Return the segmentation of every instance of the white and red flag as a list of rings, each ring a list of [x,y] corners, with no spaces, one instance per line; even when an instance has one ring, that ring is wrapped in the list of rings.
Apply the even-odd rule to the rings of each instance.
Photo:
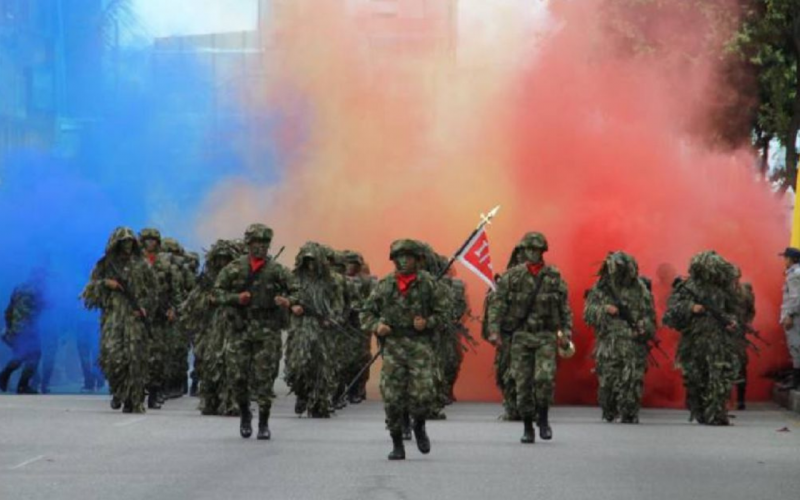
[[[494,278],[495,274],[492,266],[489,241],[485,226],[479,228],[465,246],[463,251],[458,256],[458,260],[468,269],[474,273],[489,286],[495,291],[496,285]]]

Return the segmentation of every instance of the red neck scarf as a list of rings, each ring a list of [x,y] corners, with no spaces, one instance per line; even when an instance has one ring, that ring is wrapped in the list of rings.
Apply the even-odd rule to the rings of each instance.
[[[526,263],[527,268],[530,274],[535,277],[541,272],[545,265],[543,261],[542,262],[535,264],[530,263]]]
[[[155,263],[157,256],[155,253],[150,253],[152,254],[147,254],[147,258],[151,265],[152,265]]]
[[[406,295],[412,283],[416,280],[417,276],[416,273],[404,275],[399,273],[395,274],[397,282],[399,291],[404,296]]]
[[[265,265],[266,261],[266,259],[261,259],[250,256],[249,260],[251,273],[255,273]]]

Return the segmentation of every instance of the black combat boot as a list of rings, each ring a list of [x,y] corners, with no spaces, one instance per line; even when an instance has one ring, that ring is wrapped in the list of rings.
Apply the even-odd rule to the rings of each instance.
[[[549,407],[544,407],[539,410],[538,415],[538,420],[537,424],[539,428],[539,435],[541,439],[546,440],[552,440],[552,430],[549,424],[548,417],[549,411]]]
[[[431,449],[431,444],[428,436],[426,432],[425,421],[424,419],[416,419],[414,423],[414,435],[416,439],[417,446],[419,450],[422,454],[428,454]]]
[[[739,382],[737,385],[737,410],[745,410],[746,408],[745,400],[746,386],[746,382]]]
[[[296,400],[294,411],[297,415],[301,415],[306,412],[307,408],[307,401],[304,399],[298,396]]]
[[[0,375],[0,390],[6,392],[8,388],[8,384],[11,376],[15,370],[21,366],[21,362],[17,361],[10,361]]]
[[[30,386],[30,381],[33,376],[35,372],[35,367],[30,367],[26,366],[23,370],[20,377],[17,388],[17,394],[39,394],[34,388]]]
[[[162,407],[158,400],[158,391],[155,387],[151,387],[148,389],[147,406],[148,409],[161,409]]]
[[[260,407],[259,412],[259,417],[257,439],[260,440],[268,440],[271,438],[271,434],[270,430],[268,426],[268,422],[270,414],[269,410],[266,410]]]
[[[523,421],[524,425],[524,431],[523,435],[520,440],[522,444],[531,444],[535,442],[535,432],[533,426],[533,417],[525,417]]]
[[[403,441],[403,436],[401,432],[392,432],[391,436],[393,444],[393,450],[389,453],[388,458],[390,460],[405,460],[405,451]]]
[[[252,428],[251,424],[252,418],[249,402],[244,404],[240,404],[240,434],[242,438],[250,438],[252,434]]]
[[[110,401],[110,406],[112,410],[119,410],[122,406],[122,404],[120,400],[116,396],[112,396],[111,403]]]
[[[123,405],[122,413],[133,413],[133,410],[134,406],[131,400],[126,400]]]
[[[404,413],[403,417],[402,426],[402,439],[409,442],[412,438],[411,421],[409,413]]]

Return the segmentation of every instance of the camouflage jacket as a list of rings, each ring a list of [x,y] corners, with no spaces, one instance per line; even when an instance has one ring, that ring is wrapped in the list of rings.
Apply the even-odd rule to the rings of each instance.
[[[149,314],[157,309],[158,302],[157,289],[157,277],[150,267],[140,255],[134,254],[129,258],[125,259],[114,255],[107,255],[98,261],[91,273],[91,277],[82,294],[85,306],[90,309],[101,309],[104,313],[114,310],[126,311],[134,314],[133,303],[146,310]],[[112,290],[106,287],[104,283],[108,279],[118,280],[125,290]]]
[[[206,270],[200,275],[195,286],[181,305],[179,311],[180,324],[186,331],[197,334],[209,328],[213,317],[213,313],[216,306],[213,294],[216,274]]]
[[[584,308],[584,319],[587,324],[595,329],[596,336],[600,340],[608,338],[622,338],[633,339],[645,342],[653,338],[656,330],[656,319],[652,294],[641,279],[637,279],[632,285],[618,288],[614,293],[609,289],[611,285],[604,280],[599,281],[588,291]],[[617,315],[610,315],[606,309],[610,305],[616,306],[620,311]],[[623,312],[627,312],[631,318],[623,318]],[[630,324],[632,322],[635,328]]]
[[[22,285],[15,288],[12,293],[9,303],[5,311],[5,319],[6,331],[4,337],[5,341],[12,345],[22,336],[33,332],[37,320],[43,308],[43,303],[42,296],[40,291],[28,285]]]
[[[447,319],[447,299],[445,292],[435,280],[432,275],[425,271],[418,271],[416,280],[412,282],[405,296],[399,291],[397,279],[394,273],[388,275],[381,280],[363,306],[360,318],[363,328],[368,331],[373,332],[377,329],[379,323],[384,323],[393,329],[391,335],[430,335],[444,324]],[[427,320],[427,328],[422,332],[416,332],[413,326],[413,321],[416,316],[421,316]]]
[[[567,286],[560,273],[554,266],[546,265],[535,278],[528,270],[524,263],[510,269],[499,279],[496,292],[489,298],[488,319],[490,332],[513,331],[525,331],[533,333],[544,331],[554,332],[558,330],[571,332],[573,324],[572,313],[569,307]]]
[[[158,321],[162,321],[166,319],[166,314],[169,309],[177,309],[182,302],[186,299],[186,285],[184,281],[182,270],[176,261],[173,255],[166,252],[159,252],[151,263],[145,254],[145,261],[152,270],[156,277],[158,285],[157,302],[157,309],[153,318]]]
[[[280,295],[290,299],[296,292],[293,277],[289,270],[269,257],[263,266],[251,276],[251,270],[248,254],[236,259],[223,268],[216,280],[213,293],[216,303],[221,306],[229,306],[235,308],[243,318],[265,320],[272,322],[277,327],[285,327],[286,317],[285,312],[275,304],[275,298]],[[239,301],[239,294],[248,290],[251,294],[251,299],[248,305],[242,306]]]
[[[685,337],[690,337],[712,333],[725,334],[726,324],[734,321],[738,323],[741,302],[732,288],[698,281],[691,277],[685,280],[677,282],[668,301],[668,307],[663,320],[664,324],[678,331]],[[712,308],[720,314],[723,318],[715,318],[710,311],[699,314],[694,314],[691,307],[701,301],[706,305]]]

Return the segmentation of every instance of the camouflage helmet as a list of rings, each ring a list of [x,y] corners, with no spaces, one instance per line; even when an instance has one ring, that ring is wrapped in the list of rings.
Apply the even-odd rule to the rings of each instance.
[[[350,264],[356,264],[360,266],[363,265],[364,261],[363,256],[359,253],[355,251],[349,250],[344,250],[342,253],[345,263]]]
[[[609,277],[634,279],[638,277],[639,272],[637,263],[634,257],[627,253],[622,251],[616,251],[614,252],[609,252],[602,264],[598,274],[601,277]]]
[[[138,252],[140,248],[138,240],[133,230],[127,227],[121,226],[115,229],[110,236],[106,246],[106,253],[109,253],[115,250],[118,244],[126,240],[132,240],[134,243],[134,252]]]
[[[417,258],[421,258],[423,254],[423,250],[416,241],[409,239],[400,239],[393,242],[390,247],[390,260],[394,260],[401,254],[407,253],[412,255]]]
[[[730,284],[736,280],[736,267],[730,263],[714,251],[704,251],[697,254],[690,260],[689,273],[692,278],[702,281],[706,281],[721,284]]]
[[[549,248],[547,240],[543,233],[539,232],[527,232],[517,245],[516,249],[527,248],[532,248],[546,252]]]
[[[273,235],[273,230],[265,225],[258,223],[254,223],[247,227],[244,236],[244,241],[247,246],[252,242],[257,241],[267,242],[268,243],[272,241]]]
[[[147,239],[154,239],[160,243],[162,239],[161,234],[159,230],[155,228],[143,228],[139,233],[139,240],[143,242]]]
[[[206,259],[209,261],[218,258],[227,258],[232,260],[238,257],[241,253],[241,249],[239,249],[234,241],[220,239],[215,242],[206,254]]]
[[[167,237],[162,240],[162,251],[175,255],[182,256],[185,254],[185,251],[178,241],[176,239]]]

